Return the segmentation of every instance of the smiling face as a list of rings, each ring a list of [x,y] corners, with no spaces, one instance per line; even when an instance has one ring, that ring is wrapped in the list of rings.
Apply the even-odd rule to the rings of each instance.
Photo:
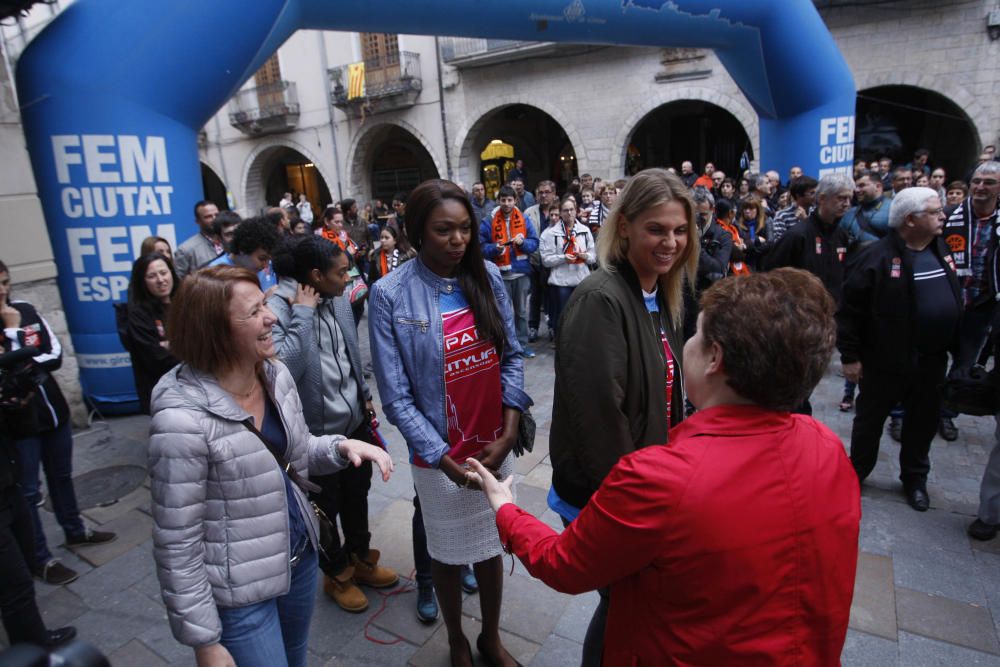
[[[163,302],[168,302],[173,288],[173,276],[167,264],[162,260],[153,260],[147,267],[144,276],[144,283],[147,291],[153,298]]]
[[[442,203],[432,210],[424,227],[421,240],[420,257],[424,264],[436,274],[443,277],[451,277],[462,260],[473,233],[472,223],[466,207],[463,203],[453,199],[445,199]]]
[[[264,302],[264,295],[258,287],[242,280],[233,285],[229,308],[229,317],[232,334],[230,342],[234,349],[240,364],[254,365],[274,356],[275,352],[270,330],[276,319]]]
[[[631,221],[622,220],[617,232],[628,241],[627,258],[635,270],[644,289],[651,291],[659,277],[670,272],[684,252],[688,241],[688,220],[684,206],[679,201],[669,201],[647,209],[639,214]]]

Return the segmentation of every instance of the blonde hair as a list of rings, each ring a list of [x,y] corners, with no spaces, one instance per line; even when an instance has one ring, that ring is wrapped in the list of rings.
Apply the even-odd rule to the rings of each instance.
[[[679,325],[683,317],[683,288],[686,279],[692,286],[695,282],[700,243],[695,222],[695,209],[690,193],[678,176],[660,168],[650,168],[642,171],[630,178],[619,194],[597,240],[597,253],[600,264],[608,271],[615,271],[618,264],[627,261],[628,239],[617,233],[621,226],[631,224],[640,214],[649,209],[671,201],[678,201],[684,209],[687,220],[687,242],[683,251],[670,271],[658,279],[674,325]]]

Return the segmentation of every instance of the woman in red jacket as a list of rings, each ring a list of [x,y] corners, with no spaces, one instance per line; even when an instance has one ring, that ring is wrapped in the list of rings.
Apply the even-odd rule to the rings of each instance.
[[[502,543],[522,560],[530,573],[560,591],[574,594],[610,585],[610,605],[603,658],[604,665],[838,665],[847,629],[856,568],[860,514],[859,484],[839,438],[813,418],[789,412],[813,390],[827,366],[835,340],[834,303],[818,279],[798,269],[781,269],[719,281],[703,294],[697,334],[685,344],[685,389],[699,411],[670,431],[670,445],[646,447],[622,458],[578,517],[561,535],[512,503],[508,480],[501,484],[473,461],[469,479],[482,484],[495,511]]]

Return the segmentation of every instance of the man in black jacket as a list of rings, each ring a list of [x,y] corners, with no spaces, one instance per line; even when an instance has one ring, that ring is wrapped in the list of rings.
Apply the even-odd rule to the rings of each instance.
[[[789,229],[763,259],[762,264],[765,270],[788,266],[806,270],[819,277],[834,299],[839,301],[844,275],[844,261],[849,241],[847,232],[839,227],[839,220],[850,208],[855,185],[847,175],[831,174],[821,177],[816,189],[816,207],[809,216]]]
[[[896,195],[890,214],[888,235],[862,251],[851,264],[837,316],[838,342],[845,378],[861,384],[851,438],[851,459],[860,480],[864,480],[875,467],[883,424],[893,406],[901,400],[906,415],[901,432],[900,477],[908,503],[917,511],[926,511],[930,505],[925,483],[930,467],[929,450],[937,425],[941,404],[940,386],[944,381],[948,352],[956,350],[963,301],[953,259],[940,237],[945,219],[938,193],[930,188],[909,188]]]

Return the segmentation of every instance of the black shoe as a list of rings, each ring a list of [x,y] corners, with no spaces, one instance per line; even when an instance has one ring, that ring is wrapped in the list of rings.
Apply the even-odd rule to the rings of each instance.
[[[471,566],[466,565],[462,567],[462,588],[465,593],[470,594],[476,593],[479,589],[478,583],[473,572]]]
[[[928,510],[930,501],[927,493],[925,490],[918,488],[908,490],[905,492],[908,504],[916,511],[924,512]]]
[[[67,546],[86,546],[102,544],[111,542],[115,540],[117,536],[114,532],[97,531],[88,529],[86,532],[80,535],[67,537],[66,542]]]
[[[44,645],[45,648],[53,648],[68,642],[75,638],[77,634],[76,628],[72,626],[68,626],[45,632],[47,636]]]
[[[537,342],[538,337],[538,333],[537,328],[529,328],[528,342],[533,343]]]
[[[1000,530],[1000,526],[987,523],[977,518],[967,529],[968,535],[976,540],[987,541],[994,539]]]
[[[64,585],[76,580],[80,576],[77,572],[66,566],[56,559],[52,558],[43,567],[34,572],[35,576],[47,583],[51,585]]]
[[[890,417],[889,433],[893,440],[897,442],[901,442],[902,424],[902,418],[892,416],[894,417]]]
[[[939,428],[939,433],[944,440],[950,442],[957,441],[959,434],[957,427],[956,427],[952,418],[945,417],[940,419]]]

